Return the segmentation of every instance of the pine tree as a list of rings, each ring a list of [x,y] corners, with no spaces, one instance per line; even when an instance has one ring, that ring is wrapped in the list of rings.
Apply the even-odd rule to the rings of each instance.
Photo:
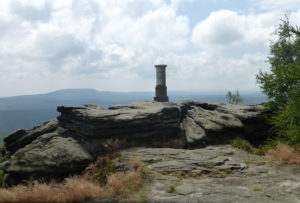
[[[265,94],[268,96],[268,101],[265,106],[274,112],[274,115],[271,119],[271,123],[273,124],[277,134],[276,139],[299,148],[300,144],[300,35],[299,28],[291,25],[288,19],[285,19],[274,34],[279,38],[271,44],[270,49],[271,54],[267,61],[270,63],[270,72],[260,72],[257,76],[257,81]]]

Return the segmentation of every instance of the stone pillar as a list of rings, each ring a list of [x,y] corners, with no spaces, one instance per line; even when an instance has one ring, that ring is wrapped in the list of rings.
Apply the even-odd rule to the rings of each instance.
[[[160,102],[168,102],[169,100],[168,96],[167,95],[166,77],[166,69],[167,65],[155,65],[156,71],[156,80],[155,95],[154,100]]]

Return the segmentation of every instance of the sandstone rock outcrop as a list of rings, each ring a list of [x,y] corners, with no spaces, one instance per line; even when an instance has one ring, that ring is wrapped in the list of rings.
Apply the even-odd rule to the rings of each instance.
[[[126,163],[131,157],[136,156],[140,157],[151,174],[152,180],[149,186],[150,190],[147,194],[148,196],[148,202],[162,203],[167,202],[177,203],[186,202],[203,202],[207,203],[242,202],[253,203],[257,202],[272,203],[280,203],[284,202],[293,203],[300,203],[300,170],[299,166],[291,164],[287,165],[273,163],[264,156],[254,155],[228,145],[213,145],[198,149],[143,148],[133,148],[121,150],[122,162]],[[116,164],[122,164],[118,160],[114,160]],[[99,202],[95,200],[90,202]]]
[[[59,106],[57,109],[61,114],[58,118],[54,119],[32,129],[28,130],[20,130],[13,133],[4,139],[6,149],[10,156],[9,160],[3,163],[1,167],[4,171],[12,177],[15,176],[21,177],[32,176],[42,177],[49,176],[64,176],[80,172],[100,154],[105,152],[105,142],[109,139],[118,139],[135,146],[152,146],[153,143],[158,143],[162,145],[173,143],[172,141],[177,140],[178,147],[187,148],[222,143],[236,136],[245,137],[249,139],[257,139],[264,138],[268,128],[263,117],[264,111],[262,106],[258,105],[244,105],[216,104],[204,103],[196,101],[186,101],[175,103],[168,102],[162,103],[147,101],[145,102],[138,102],[126,105],[119,105],[106,109],[93,105],[86,105],[81,107],[69,106]]]

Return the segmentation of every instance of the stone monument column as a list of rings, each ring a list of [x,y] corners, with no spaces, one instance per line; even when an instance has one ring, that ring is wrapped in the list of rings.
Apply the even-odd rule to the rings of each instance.
[[[155,95],[154,100],[160,102],[168,102],[169,100],[168,96],[167,95],[166,77],[166,69],[167,65],[155,65],[156,71],[156,80]]]

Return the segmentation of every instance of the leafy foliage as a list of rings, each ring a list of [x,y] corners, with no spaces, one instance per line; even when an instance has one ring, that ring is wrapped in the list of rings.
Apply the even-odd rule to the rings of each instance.
[[[113,163],[112,161],[108,161],[105,166],[102,167],[97,169],[96,173],[93,175],[93,179],[97,182],[103,185],[106,184],[107,180],[107,177],[111,174],[116,172],[116,167]]]
[[[280,141],[288,144],[300,149],[299,147],[300,143],[300,88],[300,35],[299,28],[291,25],[288,19],[285,19],[275,32],[278,37],[277,41],[272,43],[270,47],[271,56],[269,58],[270,68],[270,72],[260,72],[257,76],[257,81],[265,94],[268,96],[268,101],[265,106],[274,112],[274,114],[271,119],[271,123],[273,124],[276,135],[275,142]]]
[[[274,128],[277,132],[277,136],[276,140],[290,145],[295,147],[299,152],[300,150],[300,92],[299,90],[294,92],[299,95],[296,96],[296,95],[289,99],[286,105],[281,109],[277,111],[273,117],[272,116],[271,122],[274,126]]]
[[[238,90],[237,89],[235,93],[233,93],[230,91],[229,90],[226,96],[226,99],[227,103],[233,104],[237,104],[243,102],[243,98],[241,97]]]

